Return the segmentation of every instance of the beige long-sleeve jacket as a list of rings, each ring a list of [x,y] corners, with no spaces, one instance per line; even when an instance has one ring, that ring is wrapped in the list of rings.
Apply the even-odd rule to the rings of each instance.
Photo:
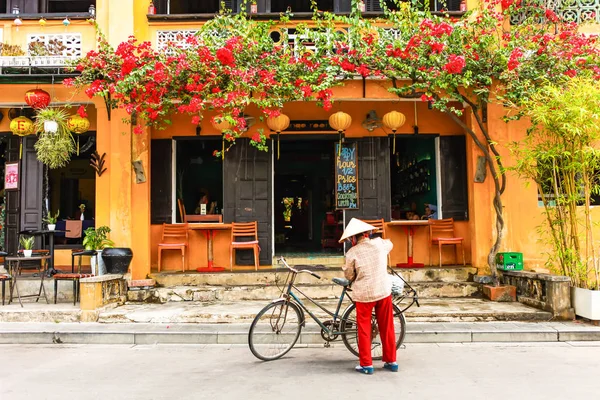
[[[387,256],[393,247],[392,241],[386,239],[377,238],[373,239],[362,239],[346,253],[346,261],[343,269],[346,279],[354,280],[351,297],[358,302],[372,302],[385,298],[391,294],[391,281],[387,272]]]

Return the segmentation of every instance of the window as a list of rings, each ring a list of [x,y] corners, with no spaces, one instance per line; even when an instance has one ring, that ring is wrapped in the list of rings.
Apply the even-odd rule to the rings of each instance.
[[[160,0],[154,2],[157,14],[214,14],[219,12],[222,0],[197,0],[193,1],[187,0]],[[226,10],[227,9],[231,9],[237,11],[237,4],[240,0],[224,0]]]
[[[47,0],[47,7],[46,12],[51,13],[75,12],[84,13],[88,13],[90,5],[95,5],[95,0],[89,1],[91,0]]]
[[[292,12],[312,12],[310,0],[271,0],[271,12],[285,12],[289,6]],[[318,11],[325,11],[334,12],[334,0],[317,0]]]

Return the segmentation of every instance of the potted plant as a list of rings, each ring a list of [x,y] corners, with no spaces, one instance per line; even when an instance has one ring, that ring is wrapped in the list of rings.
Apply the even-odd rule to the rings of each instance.
[[[19,240],[25,257],[31,257],[32,255],[33,248],[35,239],[33,236],[26,236],[22,235]]]
[[[83,245],[86,250],[96,251],[96,255],[91,258],[92,271],[94,272],[94,266],[97,266],[98,271],[95,271],[95,275],[103,275],[106,271],[106,267],[100,253],[106,248],[113,247],[115,243],[108,238],[108,234],[111,230],[106,226],[102,226],[98,228],[89,227],[85,231],[85,236],[83,240]]]
[[[60,168],[66,166],[75,150],[75,142],[71,133],[68,128],[67,121],[70,116],[66,110],[62,109],[48,107],[43,109],[38,110],[36,114],[35,127],[39,134],[38,139],[34,146],[36,151],[38,160],[52,169]]]
[[[53,231],[55,230],[56,224],[59,215],[59,211],[61,210],[57,210],[56,214],[53,217],[51,212],[50,212],[47,217],[42,220],[47,223],[48,230]]]
[[[572,288],[572,303],[577,315],[593,320],[600,320],[600,259],[595,241],[591,208],[593,201],[592,196],[600,193],[600,153],[596,147],[600,137],[600,83],[592,78],[576,77],[571,80],[566,87],[550,84],[543,86],[531,100],[525,104],[524,112],[531,118],[532,125],[525,140],[512,146],[517,162],[513,169],[521,176],[536,184],[543,205],[545,221],[543,231],[551,250],[548,265],[551,270],[571,278]]]

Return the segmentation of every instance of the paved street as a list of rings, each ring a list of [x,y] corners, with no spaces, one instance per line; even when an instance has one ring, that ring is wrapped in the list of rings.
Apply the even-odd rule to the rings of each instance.
[[[27,399],[211,399],[319,399],[324,398],[365,399],[384,398],[407,399],[560,399],[564,398],[581,399],[598,394],[597,381],[600,371],[600,342],[575,342],[570,343],[446,344],[411,344],[399,351],[400,373],[394,374],[377,368],[375,376],[362,376],[352,371],[355,360],[344,347],[337,346],[327,349],[320,347],[296,348],[284,359],[266,363],[255,360],[245,345],[139,345],[135,346],[107,345],[32,346],[0,345],[0,357],[3,371],[0,375],[0,400]]]

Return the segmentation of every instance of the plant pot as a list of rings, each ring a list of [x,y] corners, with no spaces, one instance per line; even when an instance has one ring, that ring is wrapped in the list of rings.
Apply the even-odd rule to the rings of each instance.
[[[33,250],[23,250],[23,255],[26,257],[31,257],[32,255]]]
[[[44,121],[44,131],[48,133],[56,133],[58,130],[58,124],[56,121],[52,121],[48,120],[50,121]]]
[[[56,226],[56,224],[48,224],[47,226],[49,231],[54,231]]]
[[[516,287],[508,285],[497,286],[489,285],[483,285],[483,293],[485,297],[492,301],[503,302],[512,302],[516,301]]]
[[[600,290],[592,290],[575,287],[571,287],[572,304],[575,310],[576,315],[595,321],[600,320]]]
[[[93,256],[91,256],[91,263],[92,273],[96,276],[106,275],[107,273],[106,265],[102,256],[102,250],[96,250],[97,255]]]
[[[133,251],[129,248],[107,248],[102,251],[102,257],[106,264],[107,272],[110,274],[124,274],[128,272],[129,266],[133,257]]]

